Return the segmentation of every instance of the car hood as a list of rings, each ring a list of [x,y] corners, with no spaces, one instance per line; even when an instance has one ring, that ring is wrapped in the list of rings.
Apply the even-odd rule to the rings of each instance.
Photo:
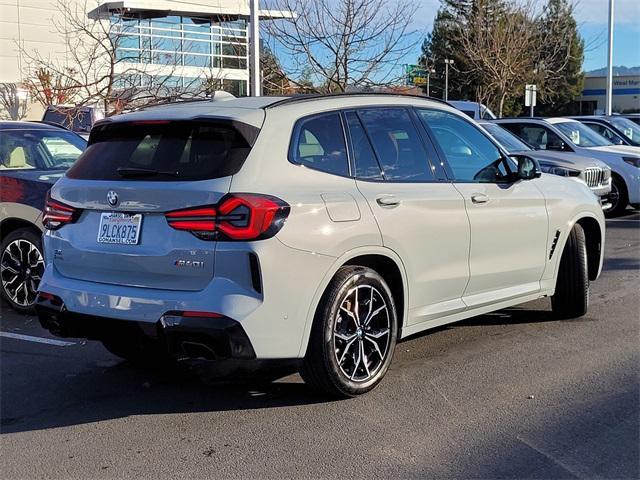
[[[595,150],[608,153],[625,154],[631,154],[640,157],[640,147],[633,146],[627,145],[610,145],[612,146],[590,147],[591,150]]]
[[[598,159],[570,152],[561,152],[538,150],[523,152],[523,154],[527,155],[542,163],[551,163],[558,166],[576,169],[577,170],[583,170],[590,167],[598,167],[603,168],[607,166]]]

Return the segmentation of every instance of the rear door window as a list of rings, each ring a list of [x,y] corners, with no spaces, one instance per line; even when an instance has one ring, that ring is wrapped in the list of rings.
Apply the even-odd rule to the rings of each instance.
[[[132,180],[136,179],[160,181],[187,181],[213,179],[232,175],[238,172],[250,152],[250,146],[245,138],[231,125],[213,122],[171,121],[150,121],[148,122],[128,122],[100,125],[92,131],[88,148],[67,173],[68,178],[102,180]]]
[[[294,140],[292,144],[292,151],[290,157],[292,162],[317,170],[336,175],[349,176],[349,168],[343,129],[340,116],[338,112],[318,115],[303,119],[298,123],[294,132]]]
[[[425,146],[412,120],[408,110],[401,108],[372,108],[358,110],[358,116],[366,130],[382,169],[385,180],[391,182],[418,182],[431,181],[435,179]]]

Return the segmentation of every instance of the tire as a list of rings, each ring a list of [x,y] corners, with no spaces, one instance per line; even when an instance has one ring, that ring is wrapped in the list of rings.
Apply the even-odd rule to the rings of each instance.
[[[307,350],[301,369],[301,374],[306,384],[313,389],[332,397],[346,398],[364,394],[378,385],[388,370],[395,348],[398,326],[397,314],[393,297],[384,279],[374,270],[359,266],[345,266],[338,271],[325,292],[316,312]],[[363,313],[366,319],[360,318]]]
[[[561,257],[555,293],[552,297],[552,310],[555,316],[561,319],[576,318],[585,315],[588,309],[589,299],[588,261],[584,231],[580,225],[576,224],[571,231]]]
[[[21,313],[32,313],[37,293],[37,289],[45,268],[40,234],[33,229],[27,228],[20,228],[9,233],[2,241],[0,245],[0,293],[13,309]]]
[[[628,194],[624,180],[615,174],[612,178],[612,189],[609,195],[609,202],[611,203],[611,207],[604,214],[609,218],[619,216],[626,210],[628,203]]]

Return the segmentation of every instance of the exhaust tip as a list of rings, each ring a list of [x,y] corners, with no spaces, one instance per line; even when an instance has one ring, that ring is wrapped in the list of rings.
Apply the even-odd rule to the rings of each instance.
[[[199,342],[189,341],[181,341],[181,349],[184,354],[185,355],[190,358],[202,358],[208,360],[214,360],[218,357],[215,352],[212,348],[205,344]]]

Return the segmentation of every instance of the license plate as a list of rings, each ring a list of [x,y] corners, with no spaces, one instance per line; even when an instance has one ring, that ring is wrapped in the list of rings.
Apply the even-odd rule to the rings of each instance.
[[[140,234],[142,219],[142,214],[137,214],[133,215],[124,213],[102,213],[101,215],[98,233],[97,242],[102,243],[132,245],[138,244]]]

